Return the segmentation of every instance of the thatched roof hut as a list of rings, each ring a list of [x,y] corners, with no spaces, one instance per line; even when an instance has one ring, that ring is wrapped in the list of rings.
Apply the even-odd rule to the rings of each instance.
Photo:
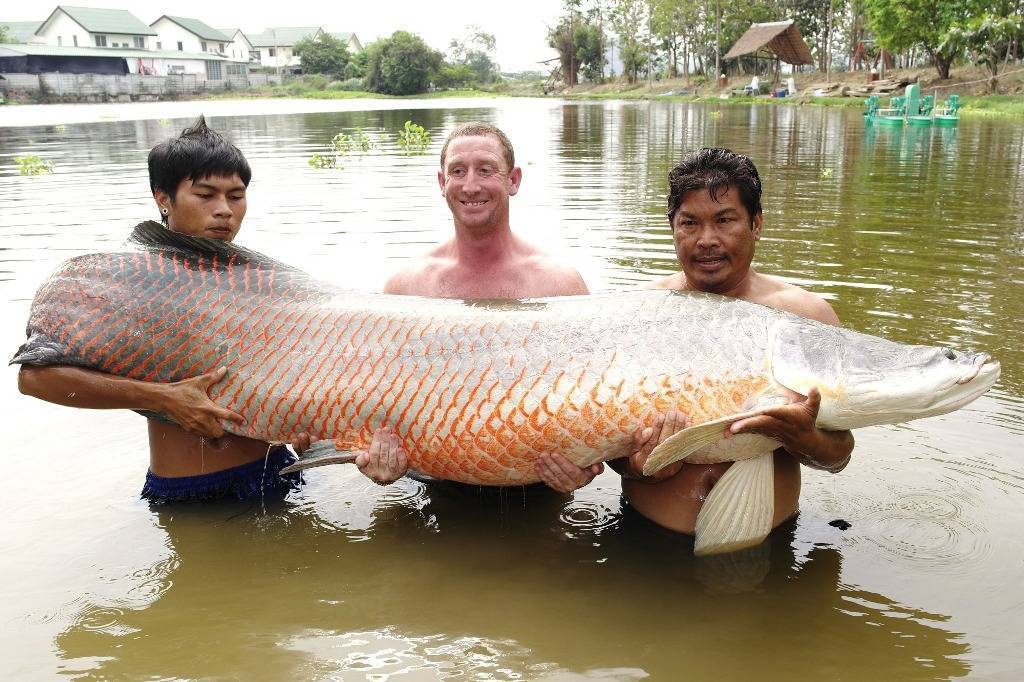
[[[766,51],[776,58],[794,65],[813,64],[813,57],[792,19],[783,22],[754,23],[732,47],[723,58],[729,59],[752,53]],[[754,56],[768,56],[762,53]]]

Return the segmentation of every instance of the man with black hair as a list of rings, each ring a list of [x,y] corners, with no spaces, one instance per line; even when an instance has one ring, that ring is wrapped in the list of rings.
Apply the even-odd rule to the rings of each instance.
[[[100,409],[133,409],[167,415],[174,423],[149,419],[150,466],[142,496],[155,502],[232,497],[243,499],[272,490],[286,491],[298,483],[298,475],[282,476],[277,472],[295,460],[285,446],[272,447],[267,443],[226,433],[221,425],[223,421],[242,423],[245,418],[212,402],[207,391],[226,375],[223,367],[203,375],[173,383],[149,383],[73,366],[21,367],[18,382],[21,393],[66,406]],[[252,170],[241,152],[208,126],[203,117],[179,135],[152,148],[148,160],[151,190],[162,220],[168,229],[188,235],[230,241],[237,235],[246,211],[246,193]],[[308,436],[302,435],[295,447],[308,447]]]
[[[649,288],[701,291],[729,296],[764,305],[829,324],[840,325],[838,317],[826,300],[773,276],[757,272],[751,265],[762,228],[761,183],[756,167],[748,157],[720,148],[704,148],[687,156],[669,172],[668,218],[681,271],[650,284]],[[623,495],[634,510],[663,527],[692,535],[697,515],[710,491],[731,464],[702,465],[675,463],[648,477],[641,472],[648,455],[661,442],[687,425],[686,415],[674,412],[662,416],[636,436],[635,455],[608,463],[622,475]],[[800,464],[837,473],[848,463],[855,442],[851,433],[826,431],[814,427],[821,396],[815,388],[807,396],[791,395],[792,403],[732,424],[726,436],[758,432],[783,444],[775,453],[775,527],[797,513],[800,484]],[[550,455],[559,465],[546,469],[557,476],[547,484],[558,485],[557,473],[571,471],[574,465],[557,455]],[[563,484],[568,485],[575,477],[565,476]]]

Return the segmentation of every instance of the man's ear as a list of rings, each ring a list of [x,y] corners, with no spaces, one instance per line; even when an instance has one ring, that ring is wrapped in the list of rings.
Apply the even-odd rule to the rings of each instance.
[[[170,196],[164,191],[156,188],[153,192],[153,196],[155,201],[162,216],[167,216],[171,209],[173,203]]]
[[[515,167],[508,175],[510,184],[509,191],[510,196],[517,194],[522,178],[522,169],[519,167]]]
[[[445,174],[443,170],[439,170],[437,173],[437,178],[439,186],[441,190],[442,196],[445,196]]]
[[[755,241],[760,239],[762,227],[763,218],[763,214],[759,211],[754,217],[752,221],[752,230]]]

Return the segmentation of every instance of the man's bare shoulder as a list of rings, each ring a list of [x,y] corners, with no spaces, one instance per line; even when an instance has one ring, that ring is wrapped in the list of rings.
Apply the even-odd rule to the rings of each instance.
[[[439,273],[452,264],[451,257],[446,253],[447,244],[436,247],[428,252],[407,261],[402,268],[389,277],[383,288],[383,293],[403,295],[431,295],[425,292],[430,290]]]
[[[681,290],[686,289],[686,281],[684,273],[678,272],[671,275],[643,284],[640,288],[647,289],[668,289]]]
[[[547,253],[538,250],[524,257],[522,262],[523,270],[530,274],[532,295],[545,296],[555,296],[584,295],[590,293],[579,271],[574,267]]]
[[[814,320],[828,324],[841,325],[840,320],[831,306],[827,301],[818,295],[770,275],[758,274],[758,283],[748,300]]]

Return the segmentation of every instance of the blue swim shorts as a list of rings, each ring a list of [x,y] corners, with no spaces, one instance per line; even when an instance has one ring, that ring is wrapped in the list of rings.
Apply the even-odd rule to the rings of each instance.
[[[141,494],[142,498],[158,504],[172,502],[198,500],[229,499],[245,500],[271,494],[284,494],[298,487],[301,482],[300,472],[281,475],[280,470],[296,461],[296,457],[283,444],[271,448],[266,458],[257,460],[235,467],[207,474],[182,477],[160,477],[149,471]]]

